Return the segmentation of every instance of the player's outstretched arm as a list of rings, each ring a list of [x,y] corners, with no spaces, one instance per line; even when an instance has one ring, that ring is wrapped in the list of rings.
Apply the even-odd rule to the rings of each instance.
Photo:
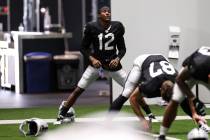
[[[190,76],[189,71],[187,65],[186,68],[185,66],[183,70],[182,68],[182,70],[176,78],[176,82],[178,86],[182,92],[182,93],[186,95],[188,99],[191,112],[192,112],[192,116],[193,120],[197,122],[198,123],[200,121],[206,122],[204,118],[197,114],[193,101],[195,100],[195,97],[189,87],[185,82],[186,80],[190,78]]]
[[[129,99],[131,106],[135,114],[136,114],[144,128],[144,129],[148,131],[150,128],[150,126],[149,121],[146,120],[143,113],[142,112],[139,105],[138,98],[140,95],[139,88],[136,88],[131,95]]]
[[[156,119],[154,114],[152,112],[149,106],[146,102],[143,96],[138,96],[137,99],[138,97],[138,102],[141,107],[147,115],[149,118],[150,119]]]

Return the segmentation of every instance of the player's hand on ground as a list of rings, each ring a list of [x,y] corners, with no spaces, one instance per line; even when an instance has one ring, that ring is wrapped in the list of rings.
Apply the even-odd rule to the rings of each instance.
[[[109,64],[110,69],[111,68],[114,68],[118,66],[120,62],[120,59],[118,57],[112,60],[111,61]]]
[[[145,119],[141,119],[140,123],[141,121],[141,125],[143,129],[143,130],[148,132],[151,131],[151,126],[150,122]]]
[[[204,117],[201,116],[196,113],[192,115],[193,120],[198,124],[200,122],[207,123],[207,122]]]

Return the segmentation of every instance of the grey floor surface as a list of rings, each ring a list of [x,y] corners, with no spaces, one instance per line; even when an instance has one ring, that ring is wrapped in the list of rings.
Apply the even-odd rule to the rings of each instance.
[[[69,96],[70,92],[47,93],[43,93],[23,94],[18,94],[9,90],[0,89],[0,108],[25,108],[30,107],[49,106],[56,106],[58,105],[65,99]],[[104,96],[104,93],[109,93],[110,88],[109,83],[107,80],[98,80],[91,85],[90,85],[77,100],[75,105],[85,105],[104,104],[109,104],[110,102],[110,96],[105,94]]]

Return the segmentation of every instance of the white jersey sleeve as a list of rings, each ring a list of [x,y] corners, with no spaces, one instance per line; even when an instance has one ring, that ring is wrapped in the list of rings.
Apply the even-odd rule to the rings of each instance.
[[[143,54],[145,55],[140,55],[137,57],[136,58],[133,63],[134,65],[139,67],[140,69],[142,65],[146,58],[152,54]]]
[[[161,54],[144,54],[142,55],[138,55],[140,56],[136,57],[133,63],[135,65],[141,68],[143,63],[146,59],[148,57],[152,55],[162,55],[167,61],[168,59]]]

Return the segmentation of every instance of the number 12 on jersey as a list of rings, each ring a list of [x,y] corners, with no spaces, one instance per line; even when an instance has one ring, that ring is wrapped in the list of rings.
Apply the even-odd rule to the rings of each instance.
[[[105,35],[102,33],[101,32],[98,36],[99,42],[99,50],[104,50],[102,49],[107,50],[112,50],[115,48],[112,46],[109,45],[114,41],[115,38],[113,33],[109,33]],[[104,40],[107,40],[105,41],[103,41],[103,40],[104,37]]]

